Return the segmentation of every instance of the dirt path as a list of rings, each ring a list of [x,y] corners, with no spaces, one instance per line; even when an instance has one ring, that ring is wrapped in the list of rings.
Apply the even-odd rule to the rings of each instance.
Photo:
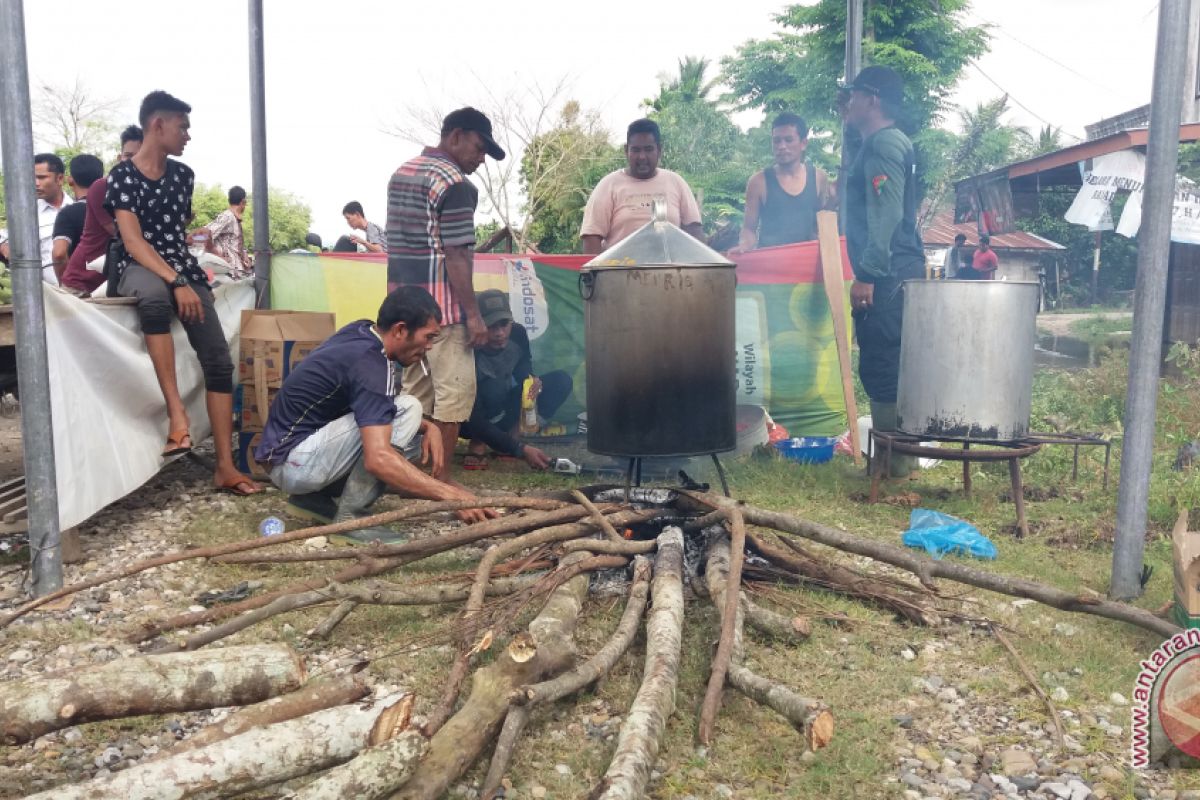
[[[1110,319],[1128,319],[1132,318],[1132,312],[1120,311],[1108,312],[1053,313],[1039,314],[1037,318],[1037,328],[1053,335],[1069,335],[1071,325],[1076,321],[1093,318]]]

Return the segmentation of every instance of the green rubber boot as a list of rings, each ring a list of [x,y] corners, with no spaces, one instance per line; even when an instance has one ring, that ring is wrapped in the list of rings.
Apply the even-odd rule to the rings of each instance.
[[[384,494],[385,484],[374,476],[366,469],[364,456],[360,455],[348,475],[333,523],[343,522],[370,515],[370,506]],[[330,541],[337,544],[368,544],[376,542],[384,544],[398,544],[409,540],[409,536],[381,526],[375,526],[343,534],[331,535]]]
[[[895,431],[897,427],[897,405],[893,403],[879,403],[871,400],[870,405],[872,420],[872,427],[879,431]],[[890,472],[887,478],[906,478],[919,468],[918,458],[911,456],[893,453],[890,460]],[[880,458],[880,453],[876,452],[876,458]]]

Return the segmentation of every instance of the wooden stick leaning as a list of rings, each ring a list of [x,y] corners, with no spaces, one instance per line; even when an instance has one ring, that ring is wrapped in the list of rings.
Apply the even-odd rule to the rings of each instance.
[[[1055,731],[1056,742],[1060,752],[1065,750],[1064,728],[1056,706],[1038,682],[1035,676],[1019,653],[999,628],[995,625],[988,625],[989,629],[1012,657],[1018,669],[1034,691],[1046,706],[1051,716]]]
[[[816,214],[823,283],[831,311],[842,384],[843,393],[855,464],[862,463],[862,454],[858,423],[857,401],[854,394],[849,333],[846,318],[842,254],[837,227],[837,213],[832,211],[820,211]]]
[[[583,493],[578,490],[572,490],[571,494],[574,499],[589,512],[591,519],[597,523],[608,539],[617,542],[625,541],[622,537],[604,515]]]
[[[722,621],[716,652],[713,658],[710,675],[700,714],[698,737],[701,744],[707,745],[711,743],[728,669],[733,653],[735,622],[737,615],[746,537],[745,524],[740,511],[735,507],[729,507],[727,511],[731,529],[731,556],[729,562],[728,582],[736,591],[726,591],[722,597],[713,597],[714,603],[723,602]]]
[[[531,508],[551,510],[563,507],[563,503],[541,499],[509,496],[505,497],[481,498],[477,501],[414,501],[404,508],[345,522],[307,528],[268,537],[261,537],[220,545],[173,552],[134,563],[121,569],[99,575],[91,579],[67,586],[26,603],[0,618],[0,628],[5,627],[32,610],[69,595],[157,567],[195,558],[209,558],[323,536],[347,532],[435,513],[485,507]]]
[[[518,688],[511,696],[509,709],[495,747],[489,769],[481,790],[482,800],[493,800],[511,761],[517,741],[527,724],[533,706],[555,701],[581,690],[609,672],[628,648],[636,635],[649,596],[650,561],[641,555],[635,559],[627,604],[621,619],[609,640],[589,659],[569,672],[543,682]]]

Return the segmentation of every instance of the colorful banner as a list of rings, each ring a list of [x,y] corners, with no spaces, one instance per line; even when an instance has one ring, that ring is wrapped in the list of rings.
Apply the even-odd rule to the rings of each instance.
[[[823,289],[817,243],[813,242],[757,250],[737,258],[736,338],[738,403],[766,406],[772,417],[795,435],[836,435],[846,429],[832,319]],[[509,292],[515,319],[529,329],[535,371],[566,370],[574,379],[574,392],[557,417],[568,424],[584,409],[586,390],[583,305],[578,286],[579,269],[591,256],[575,255],[516,255],[476,254],[474,280],[476,290],[499,289]],[[386,289],[386,256],[382,254],[280,254],[272,257],[271,296],[273,308],[335,312],[339,327],[360,318],[374,318]],[[852,276],[843,245],[843,278],[849,282]]]

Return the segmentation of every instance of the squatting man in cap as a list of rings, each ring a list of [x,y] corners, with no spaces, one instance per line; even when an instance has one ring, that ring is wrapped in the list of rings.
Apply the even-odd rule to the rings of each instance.
[[[474,348],[485,345],[489,333],[477,305],[473,284],[474,216],[479,193],[467,177],[478,169],[488,155],[500,161],[506,154],[493,138],[491,122],[482,112],[467,106],[444,117],[438,147],[426,147],[421,154],[400,166],[389,181],[387,226],[389,286],[419,286],[434,297],[444,326],[428,351],[428,367],[414,360],[405,370],[402,379],[404,390],[419,400],[424,411],[440,432],[443,454],[451,455],[457,443],[460,425],[468,420],[476,397]],[[443,478],[447,465],[444,461],[435,467],[434,477]]]
[[[462,435],[471,440],[464,462],[465,469],[484,469],[487,465],[487,450],[522,459],[535,469],[546,469],[550,458],[541,450],[523,442],[517,437],[524,381],[533,375],[531,350],[527,330],[514,320],[507,295],[499,290],[487,290],[478,295],[477,302],[488,331],[488,342],[475,353],[477,391],[470,419],[461,429]],[[551,418],[571,393],[573,379],[564,371],[558,370],[534,377],[532,391],[536,399],[537,414],[542,418]]]
[[[475,496],[460,485],[425,474],[412,461],[430,466],[437,475],[446,456],[435,424],[423,419],[420,402],[413,396],[400,394],[394,365],[413,366],[429,351],[441,330],[441,312],[433,297],[422,288],[409,286],[393,290],[382,303],[375,321],[359,320],[342,328],[304,359],[287,377],[273,403],[254,458],[267,465],[272,482],[289,495],[289,512],[321,521],[343,522],[364,516],[387,488],[410,497],[440,500],[475,500]],[[348,543],[397,543],[408,537],[389,528],[373,527],[336,537]],[[470,523],[497,516],[492,509],[472,509],[456,513],[461,520]]]
[[[863,69],[848,87],[849,91],[844,113],[846,124],[862,137],[862,143],[847,173],[845,239],[855,278],[851,288],[851,304],[860,351],[860,377],[870,401],[873,428],[882,431],[895,430],[897,422],[897,393],[900,363],[904,280],[924,276],[924,249],[916,227],[917,206],[914,150],[909,138],[895,126],[903,104],[903,82],[897,73],[888,67],[872,66]],[[892,477],[906,476],[916,466],[913,458],[892,458]]]

